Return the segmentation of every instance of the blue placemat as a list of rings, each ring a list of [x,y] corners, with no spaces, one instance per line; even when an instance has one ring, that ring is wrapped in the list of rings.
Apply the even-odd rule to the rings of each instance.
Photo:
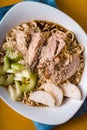
[[[39,123],[34,121],[34,125],[36,126],[36,130],[50,130],[55,127],[57,127],[55,125],[51,125]],[[87,112],[87,97],[83,104],[81,108],[79,110],[74,117],[78,117],[79,116],[86,112]],[[30,1],[42,2],[43,3],[48,4],[54,7],[57,7],[55,0],[30,0]],[[2,18],[5,14],[13,5],[9,5],[11,6],[8,6],[0,8],[0,21]],[[29,0],[25,0],[25,1],[29,1]]]

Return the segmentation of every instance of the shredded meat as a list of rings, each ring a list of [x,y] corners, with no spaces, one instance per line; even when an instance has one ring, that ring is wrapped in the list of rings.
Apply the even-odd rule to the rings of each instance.
[[[16,35],[16,39],[17,45],[16,46],[19,51],[24,55],[26,54],[27,50],[27,40],[26,42],[27,37],[26,33],[24,31],[18,30],[14,30],[14,31]]]
[[[48,60],[53,60],[54,58],[55,57],[61,52],[64,47],[66,43],[65,41],[66,37],[65,33],[62,32],[62,34],[60,31],[56,31],[58,32],[52,34],[52,35],[48,40],[48,44],[44,47],[42,49],[41,54],[41,58],[40,62],[44,62]]]
[[[29,67],[34,61],[36,57],[38,60],[38,52],[39,48],[43,45],[44,41],[42,34],[39,32],[38,33],[34,33],[32,37],[32,38],[28,51],[27,56],[28,54],[28,61]]]

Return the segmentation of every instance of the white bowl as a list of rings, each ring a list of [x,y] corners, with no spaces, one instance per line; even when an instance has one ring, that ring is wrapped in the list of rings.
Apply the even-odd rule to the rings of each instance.
[[[85,49],[85,57],[87,57],[87,37],[85,33],[82,29],[75,21],[65,14],[57,9],[54,8],[47,5],[35,2],[22,2],[18,4],[17,4],[7,12],[7,13],[1,21],[0,24],[0,42],[2,43],[6,35],[10,30],[12,28],[20,24],[20,23],[27,22],[27,21],[35,19],[46,20],[50,21],[55,22],[74,32],[79,42],[84,45]],[[85,99],[87,94],[87,58],[85,61],[85,66],[83,74],[81,81],[79,85],[81,89],[83,97],[82,96],[82,100],[69,99],[65,100],[65,101],[62,106],[53,108],[51,107],[41,108],[28,106],[18,102],[13,102],[10,98],[9,94],[8,93],[4,88],[0,87],[0,94],[2,99],[13,109],[17,112],[26,117],[35,121],[41,122],[42,123],[54,125],[59,124],[61,124],[67,121],[78,111]]]

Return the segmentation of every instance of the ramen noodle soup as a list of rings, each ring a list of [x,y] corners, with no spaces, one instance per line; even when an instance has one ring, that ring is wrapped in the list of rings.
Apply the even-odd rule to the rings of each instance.
[[[34,20],[27,23],[24,23],[13,28],[11,30],[6,36],[5,40],[1,46],[0,53],[0,85],[8,90],[11,97],[13,101],[20,101],[26,104],[33,106],[51,106],[49,107],[59,106],[63,103],[64,97],[69,98],[74,98],[79,101],[82,97],[81,91],[79,87],[79,85],[82,75],[84,68],[85,63],[84,65],[85,60],[84,55],[84,47],[80,44],[76,38],[75,34],[71,31],[65,28],[58,24],[46,21],[36,20]]]

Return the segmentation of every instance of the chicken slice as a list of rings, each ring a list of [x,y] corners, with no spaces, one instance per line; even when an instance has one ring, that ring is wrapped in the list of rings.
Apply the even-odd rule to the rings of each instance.
[[[16,29],[13,30],[16,36],[14,37],[16,37],[16,41],[17,43],[16,47],[24,56],[26,54],[27,50],[27,43],[26,38],[27,40],[27,35],[24,31],[18,30],[14,30]]]
[[[28,62],[29,66],[32,64],[36,57],[38,57],[38,53],[37,55],[38,49],[40,49],[40,48],[43,44],[44,42],[42,34],[39,32],[34,34],[33,34],[31,43],[30,44],[28,51]]]
[[[31,94],[29,97],[29,99],[35,102],[40,103],[44,105],[51,106],[49,107],[54,107],[55,105],[55,99],[48,93],[44,91],[39,91],[41,90],[37,91],[36,91],[32,93]]]
[[[63,94],[62,89],[57,86],[54,84],[50,82],[49,82],[42,84],[40,88],[45,90],[47,92],[53,96],[56,102],[56,106],[58,106],[62,104],[63,98]]]
[[[56,39],[52,38],[54,37],[52,36],[48,39],[48,43],[47,46],[43,47],[42,50],[41,57],[43,62],[47,60],[49,60],[53,58],[54,57],[57,46],[57,42]]]
[[[80,61],[79,55],[74,55],[71,63],[63,69],[59,76],[59,82],[64,82],[65,81],[74,75],[77,70],[79,69]]]
[[[53,60],[57,55],[58,57],[58,55],[64,47],[66,43],[64,39],[65,39],[65,34],[60,32],[60,31],[57,32],[52,34],[52,36],[50,36],[48,40],[48,44],[44,47],[42,48],[41,55],[41,62],[46,62],[44,61],[50,60],[48,61]]]
[[[79,88],[75,85],[69,82],[69,81],[66,83],[62,84],[61,88],[62,88],[64,95],[64,96],[73,98],[77,99],[81,99],[81,92]]]

